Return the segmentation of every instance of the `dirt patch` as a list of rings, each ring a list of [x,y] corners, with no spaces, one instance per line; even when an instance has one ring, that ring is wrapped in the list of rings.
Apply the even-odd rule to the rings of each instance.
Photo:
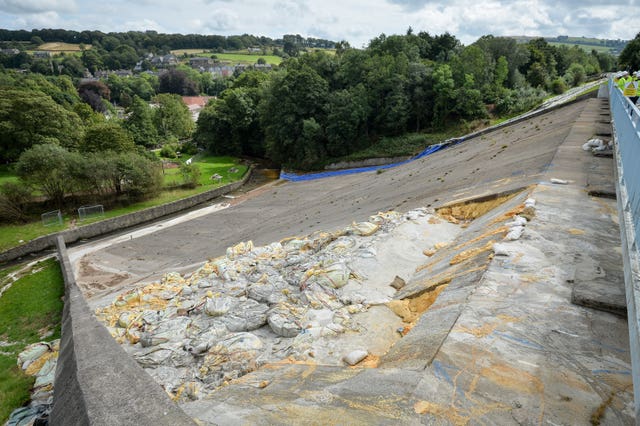
[[[440,217],[453,223],[465,222],[474,220],[501,205],[517,194],[515,193],[499,196],[488,200],[480,201],[469,201],[458,204],[443,207],[436,210],[436,212]]]
[[[387,306],[406,323],[412,324],[425,312],[432,306],[441,292],[447,287],[447,283],[444,283],[433,290],[426,292],[416,297],[400,300],[394,300],[388,303]]]
[[[85,296],[85,297],[90,298],[100,292],[118,287],[121,283],[131,277],[127,274],[119,274],[111,273],[95,268],[90,260],[86,258],[82,258],[79,263],[79,275],[83,279],[77,281],[78,286]]]

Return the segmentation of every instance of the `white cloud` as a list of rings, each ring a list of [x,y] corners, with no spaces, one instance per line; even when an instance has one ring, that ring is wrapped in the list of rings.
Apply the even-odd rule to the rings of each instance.
[[[227,35],[244,33],[279,38],[284,34],[295,34],[339,40],[345,39],[354,46],[361,47],[380,34],[404,34],[410,25],[415,32],[426,31],[434,35],[449,32],[467,45],[483,35],[536,35],[547,36],[566,35],[629,39],[634,37],[640,21],[640,11],[635,0],[571,0],[564,2],[545,0],[479,0],[472,2],[465,0],[207,0],[190,0],[176,5],[175,0],[114,0],[103,2],[84,0],[0,0],[0,24],[1,28],[26,29],[48,27],[52,26],[76,30],[97,29],[104,31],[118,31],[152,29],[160,32],[220,34]]]
[[[151,30],[159,32],[163,32],[165,31],[164,27],[157,22],[151,19],[143,19],[139,20],[133,21],[128,21],[123,24],[121,31],[136,30],[144,31]]]
[[[70,12],[76,10],[76,5],[75,0],[0,0],[0,10],[11,13],[19,14],[24,13],[63,12]]]
[[[48,28],[60,26],[59,25],[61,21],[59,15],[55,12],[46,12],[42,13],[37,13],[24,16],[19,18],[18,21],[21,27],[30,29],[33,28]]]
[[[210,13],[209,17],[200,23],[203,30],[208,33],[217,33],[237,30],[239,19],[238,15],[234,11],[226,9],[219,9],[208,12]]]

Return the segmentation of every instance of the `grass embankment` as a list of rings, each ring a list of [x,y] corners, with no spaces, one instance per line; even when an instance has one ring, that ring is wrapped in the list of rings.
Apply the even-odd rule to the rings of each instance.
[[[372,158],[381,158],[411,156],[418,154],[428,146],[442,142],[448,139],[469,133],[469,129],[453,128],[438,132],[430,133],[411,133],[394,137],[386,137],[382,138],[372,146],[344,157],[337,158],[329,160],[331,163],[345,161],[360,161]]]
[[[239,165],[236,158],[230,157],[198,156],[193,163],[200,171],[200,176],[197,184],[203,186],[207,186],[220,184],[223,185],[236,181],[244,175],[248,167],[245,165]],[[180,167],[174,168],[165,168],[163,172],[164,174],[164,185],[168,187],[176,186],[182,184],[183,179],[181,174]],[[219,181],[211,178],[216,174],[223,178]],[[237,172],[231,173],[230,170],[235,168]],[[177,162],[182,162],[182,160],[174,160]]]
[[[249,168],[245,165],[239,164],[237,159],[232,157],[224,157],[204,156],[198,158],[194,163],[200,170],[199,186],[192,189],[168,188],[183,183],[179,168],[165,170],[165,189],[158,196],[148,200],[138,202],[125,206],[106,210],[103,216],[92,218],[81,222],[77,221],[78,226],[146,209],[182,199],[194,195],[240,180]],[[64,224],[46,226],[40,221],[24,224],[6,225],[0,226],[0,252],[42,236],[67,229],[70,225],[73,219],[77,219],[77,212],[72,215],[67,214],[63,216]],[[223,177],[220,181],[210,179],[214,173]],[[233,168],[237,169],[236,174],[229,171]]]
[[[26,375],[17,366],[17,356],[27,345],[44,340],[51,341],[59,338],[63,303],[64,285],[59,265],[55,259],[49,259],[34,266],[25,272],[0,298],[0,424],[4,424],[12,411],[28,402],[34,378]],[[9,269],[0,270],[0,288],[10,281],[8,275],[20,267],[13,267]]]

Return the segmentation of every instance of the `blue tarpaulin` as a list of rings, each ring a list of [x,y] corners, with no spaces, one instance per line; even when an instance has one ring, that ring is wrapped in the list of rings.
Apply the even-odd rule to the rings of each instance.
[[[392,168],[398,166],[420,159],[450,146],[456,145],[465,139],[461,138],[459,139],[451,140],[438,144],[431,145],[415,156],[407,160],[400,162],[382,165],[356,168],[339,170],[305,174],[301,174],[289,173],[282,171],[280,175],[281,179],[287,180],[295,182],[302,181],[306,181],[319,179],[337,176],[341,176],[359,173],[368,172]]]

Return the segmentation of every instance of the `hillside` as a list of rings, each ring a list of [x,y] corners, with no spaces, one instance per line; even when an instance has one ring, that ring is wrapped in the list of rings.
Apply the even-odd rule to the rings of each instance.
[[[571,46],[578,46],[588,52],[595,50],[598,52],[610,53],[617,56],[624,48],[629,41],[630,40],[620,40],[602,39],[586,37],[557,36],[555,37],[543,37],[546,41],[555,46],[560,46],[564,45]],[[540,38],[537,36],[510,36],[519,43],[526,43],[533,39]]]

